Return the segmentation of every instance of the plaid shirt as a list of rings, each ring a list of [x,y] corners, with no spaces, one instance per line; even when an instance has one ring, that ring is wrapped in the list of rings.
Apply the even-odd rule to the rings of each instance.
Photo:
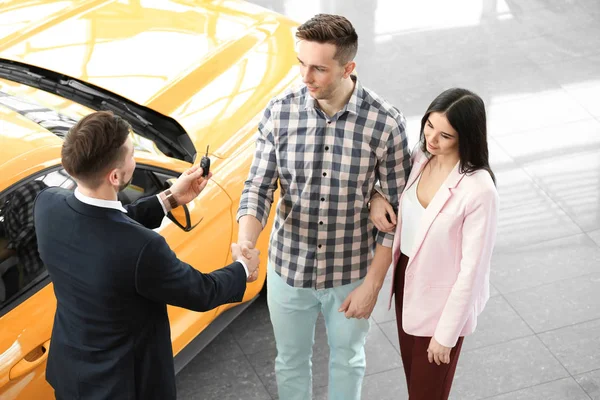
[[[33,279],[44,267],[39,255],[37,248],[37,242],[35,233],[33,208],[35,199],[38,193],[48,186],[42,181],[34,180],[21,186],[9,195],[2,207],[2,213],[4,217],[4,227],[9,241],[7,247],[15,250],[20,263],[23,267],[25,274],[25,279]]]
[[[384,246],[392,247],[393,234],[379,232],[374,236],[374,227],[369,217],[368,203],[376,182],[380,182],[382,194],[396,207],[410,170],[410,159],[405,132],[405,119],[398,110],[369,90],[365,88],[353,77],[356,83],[348,104],[331,118],[322,112],[305,87],[287,92],[271,100],[258,127],[255,156],[241,198],[237,219],[245,215],[255,216],[264,227],[267,221],[278,180],[281,190],[270,240],[269,259],[278,274],[292,287],[323,289],[351,283],[364,277],[372,259],[375,240]]]

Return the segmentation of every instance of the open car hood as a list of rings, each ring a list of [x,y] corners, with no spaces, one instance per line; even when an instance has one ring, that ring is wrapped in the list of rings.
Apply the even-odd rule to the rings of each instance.
[[[295,82],[298,77],[293,35],[297,24],[277,14],[241,1],[142,0],[138,1],[75,0],[71,1],[9,1],[4,3],[0,15],[0,55],[16,68],[29,68],[32,74],[59,81],[72,89],[85,91],[97,101],[105,96],[105,104],[84,104],[95,109],[112,109],[116,112],[125,108],[137,115],[138,133],[156,141],[161,152],[190,162],[196,151],[203,153],[209,144],[212,156],[225,157],[236,149],[236,144],[254,128],[258,117],[270,98]]]

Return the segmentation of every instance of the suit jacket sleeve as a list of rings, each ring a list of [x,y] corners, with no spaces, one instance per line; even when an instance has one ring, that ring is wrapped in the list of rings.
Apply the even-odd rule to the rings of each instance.
[[[154,229],[159,227],[165,215],[164,211],[156,194],[151,196],[142,198],[131,204],[123,207],[127,210],[128,216],[148,229]]]
[[[241,263],[235,262],[223,268],[208,274],[204,274],[178,259],[162,236],[156,236],[148,242],[141,251],[136,269],[136,290],[143,296],[152,300],[197,311],[207,311],[223,304],[241,301],[246,290],[246,273]]]

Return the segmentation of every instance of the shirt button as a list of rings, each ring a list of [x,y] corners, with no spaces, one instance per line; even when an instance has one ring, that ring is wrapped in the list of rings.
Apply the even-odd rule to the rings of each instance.
[[[325,172],[323,172],[323,176],[326,177],[327,175],[327,173]]]
[[[318,246],[319,249],[323,247],[322,246],[320,243]]]
[[[325,150],[328,151],[329,150],[329,146],[325,146]]]
[[[331,122],[333,121],[329,120],[328,119],[327,124],[331,124]]]
[[[321,197],[321,201],[325,201],[325,198],[323,197]]]
[[[320,220],[319,225],[323,225],[323,221],[321,221]]]
[[[414,276],[414,274],[410,273],[406,276],[410,279],[412,279]]]

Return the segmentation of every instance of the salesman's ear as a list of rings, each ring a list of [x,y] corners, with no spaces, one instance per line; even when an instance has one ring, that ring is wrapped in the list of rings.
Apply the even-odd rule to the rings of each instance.
[[[112,169],[108,174],[107,179],[108,177],[109,183],[113,186],[120,186],[118,171],[117,169]]]

